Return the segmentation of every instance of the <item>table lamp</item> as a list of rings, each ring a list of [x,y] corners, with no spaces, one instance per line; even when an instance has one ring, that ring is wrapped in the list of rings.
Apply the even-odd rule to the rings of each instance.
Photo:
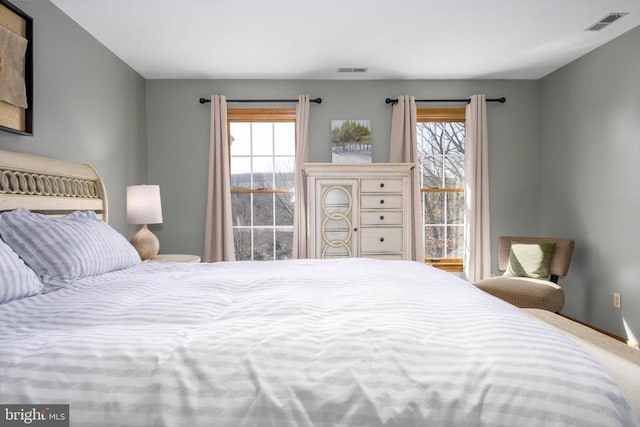
[[[163,222],[162,215],[160,192],[158,185],[135,185],[131,186],[127,186],[127,197],[126,201],[127,209],[127,222],[131,224],[141,224],[142,228],[138,232],[134,234],[130,241],[139,254],[142,260],[146,260],[154,258],[158,254],[160,245],[158,238],[148,229],[147,224],[158,224]]]

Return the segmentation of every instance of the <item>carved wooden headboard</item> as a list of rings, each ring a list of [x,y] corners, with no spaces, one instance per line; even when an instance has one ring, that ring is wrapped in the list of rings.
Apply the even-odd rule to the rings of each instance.
[[[108,207],[106,190],[104,184],[96,170],[88,165],[0,149],[0,212],[21,208],[25,208],[50,215],[62,215],[77,210],[93,210],[106,222],[108,218]]]

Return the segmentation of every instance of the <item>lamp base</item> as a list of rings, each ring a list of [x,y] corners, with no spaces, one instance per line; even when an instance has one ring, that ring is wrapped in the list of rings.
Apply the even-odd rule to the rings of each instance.
[[[160,246],[158,238],[148,229],[147,225],[143,225],[141,229],[133,235],[130,241],[139,254],[142,260],[148,260],[154,258],[158,254]]]

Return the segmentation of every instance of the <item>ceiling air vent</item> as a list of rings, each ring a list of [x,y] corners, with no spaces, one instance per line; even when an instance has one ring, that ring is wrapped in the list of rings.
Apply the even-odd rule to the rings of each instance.
[[[587,29],[587,31],[599,31],[629,13],[610,13]]]
[[[337,69],[337,73],[365,73],[369,70],[368,69],[367,67],[341,67]]]

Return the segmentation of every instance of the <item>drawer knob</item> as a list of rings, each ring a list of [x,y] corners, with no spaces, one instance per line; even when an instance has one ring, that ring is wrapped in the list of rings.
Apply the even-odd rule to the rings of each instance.
[[[380,237],[379,241],[380,239],[380,242],[384,242],[384,237]]]
[[[380,220],[384,220],[384,216],[382,214],[379,218]]]
[[[384,204],[384,199],[381,199],[380,202],[380,204]]]
[[[358,230],[357,226],[356,228],[353,229],[354,232],[357,232]]]
[[[385,184],[384,186],[384,183],[380,183],[379,187],[380,185],[380,188],[384,188]]]

